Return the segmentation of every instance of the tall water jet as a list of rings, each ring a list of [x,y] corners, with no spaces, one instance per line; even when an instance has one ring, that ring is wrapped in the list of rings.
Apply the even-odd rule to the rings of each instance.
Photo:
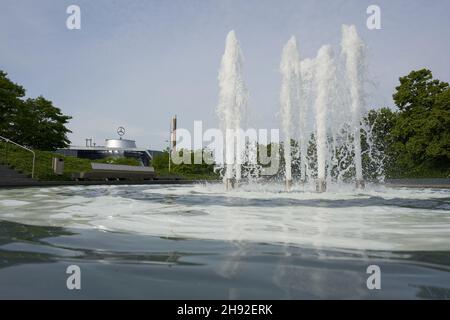
[[[297,109],[299,101],[300,79],[300,64],[298,51],[295,37],[291,37],[284,47],[282,53],[280,66],[280,70],[282,77],[282,82],[280,94],[280,100],[282,123],[282,127],[284,138],[284,146],[285,172],[286,188],[290,189],[292,185],[292,155],[291,148],[292,126],[292,121],[293,111]]]
[[[310,111],[308,107],[311,103],[313,96],[314,67],[314,59],[305,59],[300,62],[300,67],[301,83],[300,87],[299,112],[299,142],[300,164],[300,180],[303,184],[307,178],[307,172],[308,168],[307,161],[307,146],[310,136],[310,130],[308,130],[308,118]]]
[[[336,68],[334,62],[332,48],[328,45],[320,47],[316,60],[316,76],[315,81],[317,93],[315,101],[316,119],[316,135],[317,157],[317,178],[318,178],[316,187],[317,191],[322,192],[326,191],[326,160],[328,156],[327,153],[327,108],[330,104],[330,99],[333,82],[335,78]]]
[[[219,117],[222,131],[225,135],[225,166],[224,183],[227,189],[234,188],[235,184],[240,180],[241,176],[242,148],[243,142],[240,138],[239,132],[241,131],[242,123],[246,110],[248,93],[242,75],[242,65],[243,59],[240,47],[234,31],[230,31],[226,38],[225,51],[222,57],[218,80],[219,80],[219,102],[217,108],[217,113]]]
[[[345,62],[346,76],[350,93],[352,117],[351,125],[353,133],[354,153],[354,162],[356,174],[356,184],[357,188],[364,188],[364,183],[362,171],[361,146],[361,139],[360,135],[361,127],[360,123],[361,119],[361,110],[363,106],[363,94],[364,74],[363,70],[364,66],[365,48],[364,43],[360,38],[354,25],[348,26],[343,24],[342,29],[342,43],[341,41],[342,52],[345,58]]]

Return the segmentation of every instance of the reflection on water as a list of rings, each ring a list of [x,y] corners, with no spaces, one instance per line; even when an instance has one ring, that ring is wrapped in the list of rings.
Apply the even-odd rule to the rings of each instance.
[[[450,289],[446,288],[429,286],[418,286],[416,287],[420,290],[417,294],[417,297],[423,299],[446,299],[446,300],[450,299]]]
[[[34,226],[0,220],[0,298],[129,298],[230,299],[249,298],[256,299],[273,298],[306,299],[329,298],[345,298],[366,299],[390,298],[450,299],[450,251],[404,252],[318,249],[240,241],[217,241],[159,237],[92,230]],[[73,264],[79,265],[82,271],[82,291],[70,291],[66,289],[66,267]],[[373,291],[366,289],[366,267],[372,264],[378,264],[382,271],[382,289]]]

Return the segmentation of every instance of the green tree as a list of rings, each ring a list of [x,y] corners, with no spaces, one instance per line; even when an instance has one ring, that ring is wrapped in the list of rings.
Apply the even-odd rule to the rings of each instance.
[[[164,150],[163,152],[153,157],[151,165],[158,171],[163,171],[168,170],[169,162],[169,154],[168,150]]]
[[[400,85],[396,87],[396,92],[393,96],[395,102],[400,111],[394,127],[392,128],[393,148],[398,157],[397,161],[399,166],[412,171],[435,169],[445,172],[449,172],[450,162],[450,89],[448,83],[434,79],[430,70],[423,69],[416,71],[412,71],[409,75],[400,78]]]
[[[193,151],[191,150],[183,149],[176,151],[180,154],[187,154],[190,159],[190,163],[184,163],[176,164],[171,161],[171,173],[179,174],[184,175],[207,175],[214,176],[218,175],[214,172],[214,164],[206,163],[205,156],[211,156],[210,151],[208,153],[206,149]],[[152,160],[152,166],[155,168],[156,172],[164,172],[168,171],[169,159],[169,152],[166,148],[166,150],[156,156]],[[194,158],[197,153],[197,156],[202,156],[202,162],[195,164],[194,162]]]
[[[52,102],[41,96],[35,99],[28,99],[24,102],[16,120],[19,128],[19,141],[25,144],[41,150],[47,150],[49,151],[65,147],[70,143],[66,135],[71,132],[66,126],[71,117],[63,114],[60,109],[54,106]]]
[[[7,78],[7,73],[0,70],[0,135],[5,137],[12,138],[16,130],[16,125],[15,120],[17,116],[18,111],[22,104],[22,99],[25,95],[25,89],[19,85],[14,83]]]
[[[60,109],[54,106],[52,102],[41,96],[35,99],[28,99],[24,100],[25,94],[25,89],[9,80],[5,72],[0,71],[0,135],[4,136],[18,143],[37,149],[50,151],[67,146],[69,142],[67,134],[71,132],[66,126],[71,117],[63,114]]]
[[[366,174],[369,174],[370,178],[375,179],[378,174],[377,170],[379,165],[378,161],[382,162],[386,176],[395,176],[398,169],[396,165],[397,154],[393,148],[393,145],[395,141],[392,132],[399,114],[387,107],[374,110],[370,110],[364,121],[368,129],[368,132],[362,130],[362,150],[364,151],[363,164]],[[376,176],[370,176],[370,173],[374,173]],[[369,138],[366,133],[371,133]]]

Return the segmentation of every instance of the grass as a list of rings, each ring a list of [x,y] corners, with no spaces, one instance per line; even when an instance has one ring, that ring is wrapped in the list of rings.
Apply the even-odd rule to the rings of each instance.
[[[52,152],[45,151],[33,150],[36,154],[35,167],[35,174],[34,178],[40,180],[70,180],[72,172],[73,173],[84,171],[89,171],[91,168],[90,164],[91,160],[67,156],[63,156]],[[10,144],[0,143],[0,162],[30,176],[32,171],[32,153]],[[54,174],[52,168],[52,157],[59,157],[64,159],[64,174],[60,176]]]

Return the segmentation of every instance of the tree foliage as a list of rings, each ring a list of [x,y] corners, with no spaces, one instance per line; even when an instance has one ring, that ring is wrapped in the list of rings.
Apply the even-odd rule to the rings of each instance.
[[[396,88],[397,92],[393,96],[395,102],[400,111],[392,131],[394,141],[393,148],[398,158],[398,165],[407,169],[417,167],[443,169],[448,169],[450,165],[450,89],[448,84],[432,78],[432,74],[430,70],[423,69],[418,71],[413,71],[407,76],[400,78],[400,85]]]
[[[185,154],[191,161],[175,164],[172,160],[171,165],[171,173],[179,174],[184,175],[210,175],[216,177],[217,175],[214,171],[214,166],[211,162],[207,163],[205,160],[205,155],[209,153],[204,150],[197,150],[195,151],[184,149],[180,150],[177,150],[178,154]],[[156,155],[152,160],[152,165],[157,172],[167,172],[169,165],[169,151],[165,150],[160,154]],[[194,163],[194,157],[197,155],[199,158],[201,152],[203,155],[201,163]]]
[[[54,106],[52,102],[41,96],[35,99],[29,98],[24,100],[25,94],[25,89],[9,80],[5,72],[0,71],[0,135],[8,138],[18,143],[33,148],[44,150],[54,150],[58,148],[66,147],[69,143],[67,134],[71,132],[66,126],[71,117],[63,114],[60,109]]]
[[[6,73],[0,70],[0,135],[8,137],[12,136],[16,129],[15,122],[22,100],[21,100],[25,95],[25,89],[19,85],[9,80]]]
[[[366,120],[373,128],[373,134],[375,146],[385,153],[385,168],[388,177],[431,177],[448,176],[450,172],[450,89],[448,83],[433,79],[431,70],[423,69],[417,71],[413,71],[406,76],[400,78],[400,85],[396,87],[396,91],[392,97],[399,111],[393,111],[387,108],[370,111]]]
[[[368,139],[367,132],[362,132],[362,150],[367,152],[371,148],[378,153],[378,159],[384,167],[384,172],[387,177],[394,176],[396,175],[396,155],[392,147],[394,142],[392,131],[396,123],[398,113],[386,107],[374,110],[370,110],[364,120],[365,123],[371,136],[371,140]],[[380,163],[373,163],[373,161],[368,161],[368,152],[363,157],[363,166],[366,170],[366,172],[375,172],[376,168],[370,167],[375,165],[379,167]]]

